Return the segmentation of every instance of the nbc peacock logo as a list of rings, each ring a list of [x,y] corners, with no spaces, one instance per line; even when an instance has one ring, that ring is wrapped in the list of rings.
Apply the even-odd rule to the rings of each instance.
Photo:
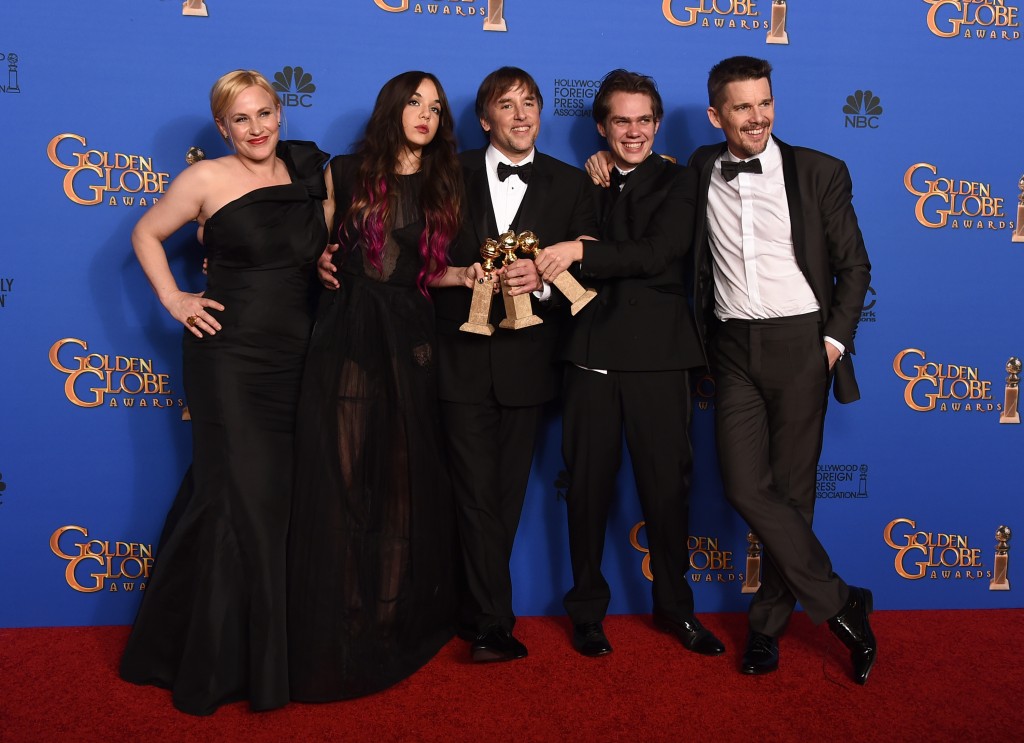
[[[842,110],[845,115],[845,128],[851,128],[862,129],[866,128],[877,129],[879,125],[878,121],[883,111],[880,98],[870,90],[858,90],[847,98]]]
[[[312,106],[311,96],[316,90],[316,86],[313,82],[313,76],[302,67],[285,66],[281,71],[275,73],[272,86],[279,94],[283,105],[287,107],[302,107],[307,108]]]

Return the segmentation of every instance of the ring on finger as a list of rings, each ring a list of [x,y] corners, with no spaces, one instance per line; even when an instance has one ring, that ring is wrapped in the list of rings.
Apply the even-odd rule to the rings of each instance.
[[[186,320],[186,324],[190,327],[195,327],[199,319],[198,315],[190,315]]]

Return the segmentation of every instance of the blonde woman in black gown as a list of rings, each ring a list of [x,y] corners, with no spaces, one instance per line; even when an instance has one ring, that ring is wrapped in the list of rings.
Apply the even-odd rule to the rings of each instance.
[[[447,248],[458,232],[461,216],[461,176],[456,155],[451,113],[440,82],[427,72],[406,72],[389,81],[381,90],[357,153],[332,159],[327,172],[328,218],[340,247],[334,258],[336,291],[325,292],[310,347],[299,410],[296,480],[288,559],[290,673],[293,700],[317,702],[354,697],[378,691],[408,676],[430,659],[452,636],[456,544],[453,509],[439,443],[434,322],[430,286],[471,286],[483,272],[479,265],[457,268],[447,266]]]
[[[223,703],[247,698],[254,711],[284,706],[289,698],[285,618],[285,556],[293,472],[294,416],[313,314],[311,297],[316,260],[326,244],[323,167],[328,157],[309,142],[279,142],[280,102],[266,78],[254,71],[237,70],[220,78],[211,90],[211,107],[216,126],[235,152],[228,156],[199,162],[179,174],[165,196],[140,219],[132,235],[134,250],[163,307],[184,327],[184,377],[193,430],[193,462],[169,514],[157,548],[156,563],[120,666],[123,679],[171,688],[174,706],[190,714],[210,714]],[[207,289],[197,294],[180,290],[169,269],[162,241],[194,219],[208,258]]]

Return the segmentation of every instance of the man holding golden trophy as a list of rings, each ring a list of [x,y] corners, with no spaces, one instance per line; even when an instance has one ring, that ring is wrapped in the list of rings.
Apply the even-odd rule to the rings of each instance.
[[[471,655],[475,662],[506,661],[526,657],[527,649],[514,635],[510,559],[528,484],[536,439],[545,405],[559,396],[562,377],[558,351],[561,321],[569,316],[560,294],[541,281],[534,260],[538,247],[597,233],[589,184],[583,172],[535,150],[543,98],[535,81],[525,70],[505,66],[489,74],[479,86],[475,110],[489,146],[461,153],[465,190],[463,233],[451,250],[452,265],[465,265],[482,260],[483,275],[472,294],[462,289],[444,289],[433,292],[438,336],[438,378],[442,415],[466,573],[467,595],[459,634],[472,642]],[[582,300],[568,280],[554,286],[573,293],[574,301]],[[504,301],[491,301],[498,286]]]

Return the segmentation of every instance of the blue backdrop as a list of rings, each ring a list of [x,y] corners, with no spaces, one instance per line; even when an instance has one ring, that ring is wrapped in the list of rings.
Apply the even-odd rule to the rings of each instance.
[[[1024,263],[1024,244],[1014,242],[1024,153],[1014,129],[1024,117],[1021,0],[790,1],[785,8],[788,43],[769,43],[774,6],[767,0],[539,0],[406,2],[402,0],[207,0],[206,4],[173,0],[57,1],[6,4],[0,29],[0,120],[4,151],[0,245],[0,588],[0,626],[111,624],[131,622],[148,573],[158,532],[190,456],[180,365],[180,328],[159,306],[133,256],[129,237],[133,224],[183,167],[189,146],[226,154],[208,111],[207,92],[218,75],[239,67],[260,69],[281,89],[288,138],[314,140],[333,154],[350,150],[384,81],[405,69],[427,69],[440,76],[455,110],[461,147],[484,145],[471,105],[480,79],[497,65],[518,64],[534,74],[545,98],[538,148],[577,165],[601,145],[588,111],[600,77],[619,65],[656,77],[667,107],[656,148],[684,160],[698,144],[721,139],[706,119],[706,70],[725,55],[767,56],[775,67],[776,133],[788,142],[821,149],[847,160],[874,275],[856,346],[863,401],[830,408],[819,474],[818,532],[846,580],[873,587],[880,608],[1020,607],[1022,590],[990,590],[998,526],[1021,526],[1019,425],[1000,424],[1008,357],[1024,355],[1018,285]],[[746,527],[722,500],[712,440],[714,381],[699,382],[693,428],[697,460],[691,524],[698,612],[745,609]],[[558,613],[569,575],[557,415],[553,414],[538,451],[514,558],[515,606],[520,615]],[[629,467],[623,469],[605,560],[616,612],[649,612],[649,583],[642,573],[644,538]],[[182,287],[202,288],[201,249],[187,227],[167,242],[173,269]],[[1016,556],[1010,538],[1009,582],[1014,585]],[[183,15],[194,4],[208,15]]]

